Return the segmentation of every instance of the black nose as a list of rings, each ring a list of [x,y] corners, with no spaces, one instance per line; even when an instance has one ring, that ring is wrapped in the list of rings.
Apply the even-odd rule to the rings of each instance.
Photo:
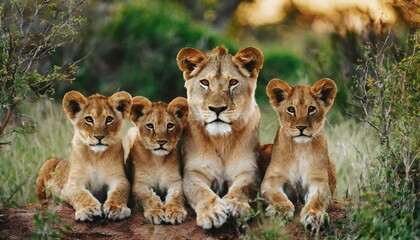
[[[100,141],[106,136],[93,136]]]
[[[210,106],[208,107],[209,109],[210,110],[216,113],[217,116],[222,112],[226,110],[227,108],[227,106],[219,107],[214,107]]]
[[[300,130],[301,133],[303,133],[303,131],[308,127],[306,126],[296,126],[297,129]]]
[[[163,140],[157,140],[156,142],[161,146],[162,146],[168,142],[169,141]]]

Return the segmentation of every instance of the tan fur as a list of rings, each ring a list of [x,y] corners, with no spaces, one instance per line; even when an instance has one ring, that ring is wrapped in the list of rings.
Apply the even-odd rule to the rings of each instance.
[[[94,217],[103,215],[112,220],[122,219],[130,216],[131,210],[127,208],[127,204],[130,187],[129,183],[125,176],[124,167],[124,152],[119,134],[123,119],[129,116],[132,103],[131,96],[125,92],[119,92],[109,97],[96,94],[86,98],[80,93],[76,91],[70,91],[63,97],[63,107],[72,123],[75,133],[72,142],[72,151],[68,160],[51,159],[46,162],[40,171],[36,186],[38,197],[43,198],[47,197],[46,192],[59,197],[71,204],[75,209],[75,219],[82,221],[88,220],[92,221]],[[100,201],[104,200],[103,207]]]
[[[313,86],[301,85],[291,87],[283,81],[276,79],[272,79],[267,86],[267,93],[273,108],[279,116],[280,126],[273,146],[272,157],[261,186],[261,192],[268,205],[267,210],[268,214],[273,215],[280,213],[289,218],[294,214],[294,206],[292,201],[303,199],[305,203],[300,215],[302,225],[312,230],[318,230],[324,222],[326,209],[336,184],[334,163],[329,157],[327,143],[323,128],[326,114],[332,105],[336,94],[336,85],[331,79],[322,79]]]
[[[242,217],[248,214],[251,210],[249,202],[255,195],[260,181],[256,159],[258,155],[259,145],[259,127],[260,113],[254,97],[258,74],[263,65],[263,55],[257,48],[249,47],[241,50],[234,56],[230,55],[224,47],[217,47],[206,55],[195,49],[185,48],[179,52],[177,58],[178,66],[183,72],[190,111],[185,139],[183,143],[184,159],[184,177],[183,181],[184,191],[188,201],[197,214],[197,224],[206,229],[223,225],[229,216]]]
[[[188,104],[185,98],[178,97],[168,104],[160,102],[151,103],[149,100],[143,97],[135,97],[133,100],[133,105],[131,113],[131,118],[136,127],[130,129],[130,135],[135,136],[128,161],[129,167],[132,163],[131,175],[133,176],[133,182],[132,191],[135,201],[140,203],[143,207],[145,217],[151,222],[155,224],[159,224],[163,221],[173,224],[185,222],[187,216],[187,212],[184,206],[184,198],[182,186],[181,169],[181,164],[177,148],[177,144],[181,136],[183,130],[187,123],[188,109]]]

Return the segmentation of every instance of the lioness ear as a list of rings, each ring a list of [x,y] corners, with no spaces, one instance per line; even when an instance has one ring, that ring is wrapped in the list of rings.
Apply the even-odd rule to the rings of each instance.
[[[315,83],[311,88],[311,92],[314,96],[319,98],[320,100],[324,102],[325,106],[328,107],[332,106],[333,103],[336,95],[337,90],[336,85],[333,80],[332,80],[328,78],[324,78]]]
[[[131,110],[130,116],[132,121],[135,122],[137,122],[139,118],[143,116],[147,107],[152,106],[152,103],[146,98],[141,96],[137,96],[133,98],[133,104]]]
[[[132,98],[130,94],[124,91],[121,91],[114,94],[110,97],[112,104],[116,110],[122,113],[122,117],[125,118],[129,116],[131,110],[132,104]]]
[[[191,78],[192,76],[192,72],[206,59],[207,59],[205,55],[200,51],[196,49],[192,48],[184,48],[179,51],[179,52],[176,58],[178,65],[179,69],[184,72],[184,79],[187,80]]]
[[[279,104],[290,96],[292,92],[292,88],[285,82],[279,79],[271,79],[266,88],[267,95],[269,96],[270,102],[271,103],[273,107],[277,107]]]
[[[87,100],[80,92],[76,91],[71,91],[66,93],[63,99],[63,107],[67,115],[70,120],[74,120],[76,117],[77,113],[78,113],[84,108],[87,103]]]
[[[259,49],[252,47],[247,47],[236,53],[237,54],[233,57],[233,61],[240,65],[242,68],[246,69],[249,73],[251,78],[256,78],[258,75],[263,65],[264,58],[262,53]]]
[[[177,97],[169,103],[168,107],[168,111],[181,120],[183,126],[185,126],[186,125],[189,111],[187,99],[182,97]]]

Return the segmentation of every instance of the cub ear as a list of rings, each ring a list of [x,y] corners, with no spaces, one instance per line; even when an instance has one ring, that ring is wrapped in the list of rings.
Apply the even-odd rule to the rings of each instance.
[[[185,125],[186,125],[189,112],[188,103],[187,99],[182,97],[177,97],[169,103],[168,107],[168,111],[181,120],[183,126],[185,127]]]
[[[315,83],[311,88],[311,92],[314,96],[319,98],[322,102],[323,101],[325,106],[328,107],[332,106],[333,103],[336,95],[337,89],[336,85],[334,81],[328,78],[324,78]]]
[[[121,91],[114,94],[110,97],[111,103],[117,111],[121,112],[122,113],[122,117],[125,118],[129,116],[132,106],[133,100],[132,102],[132,98],[130,94],[124,91]]]
[[[179,52],[176,58],[178,65],[179,69],[184,73],[184,79],[187,80],[191,78],[192,77],[192,73],[197,67],[207,59],[205,55],[200,51],[196,49],[192,48],[184,48],[179,51]]]
[[[151,107],[152,105],[152,103],[146,98],[141,96],[137,96],[133,98],[133,104],[132,106],[130,115],[131,119],[133,122],[137,122],[139,118],[143,116],[145,113],[146,108]]]
[[[67,115],[70,120],[74,120],[76,117],[77,113],[81,112],[82,108],[83,110],[88,101],[87,100],[80,92],[76,91],[68,91],[64,96],[62,104],[65,111]]]
[[[292,88],[285,82],[279,79],[271,79],[266,88],[267,95],[269,96],[270,102],[271,103],[273,107],[278,107],[280,103],[289,97],[292,93]]]
[[[252,47],[247,47],[236,53],[237,54],[233,57],[233,61],[240,65],[243,68],[247,70],[250,75],[251,78],[257,78],[258,75],[263,65],[264,57],[262,53],[259,49]]]

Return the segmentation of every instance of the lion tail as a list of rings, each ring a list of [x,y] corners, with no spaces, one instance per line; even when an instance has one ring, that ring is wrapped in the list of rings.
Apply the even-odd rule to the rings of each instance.
[[[38,177],[36,181],[36,195],[39,200],[46,200],[47,198],[46,188],[47,184],[52,177],[52,175],[54,172],[58,164],[60,163],[61,159],[56,158],[52,158],[48,160],[42,165],[42,166],[39,171]]]

